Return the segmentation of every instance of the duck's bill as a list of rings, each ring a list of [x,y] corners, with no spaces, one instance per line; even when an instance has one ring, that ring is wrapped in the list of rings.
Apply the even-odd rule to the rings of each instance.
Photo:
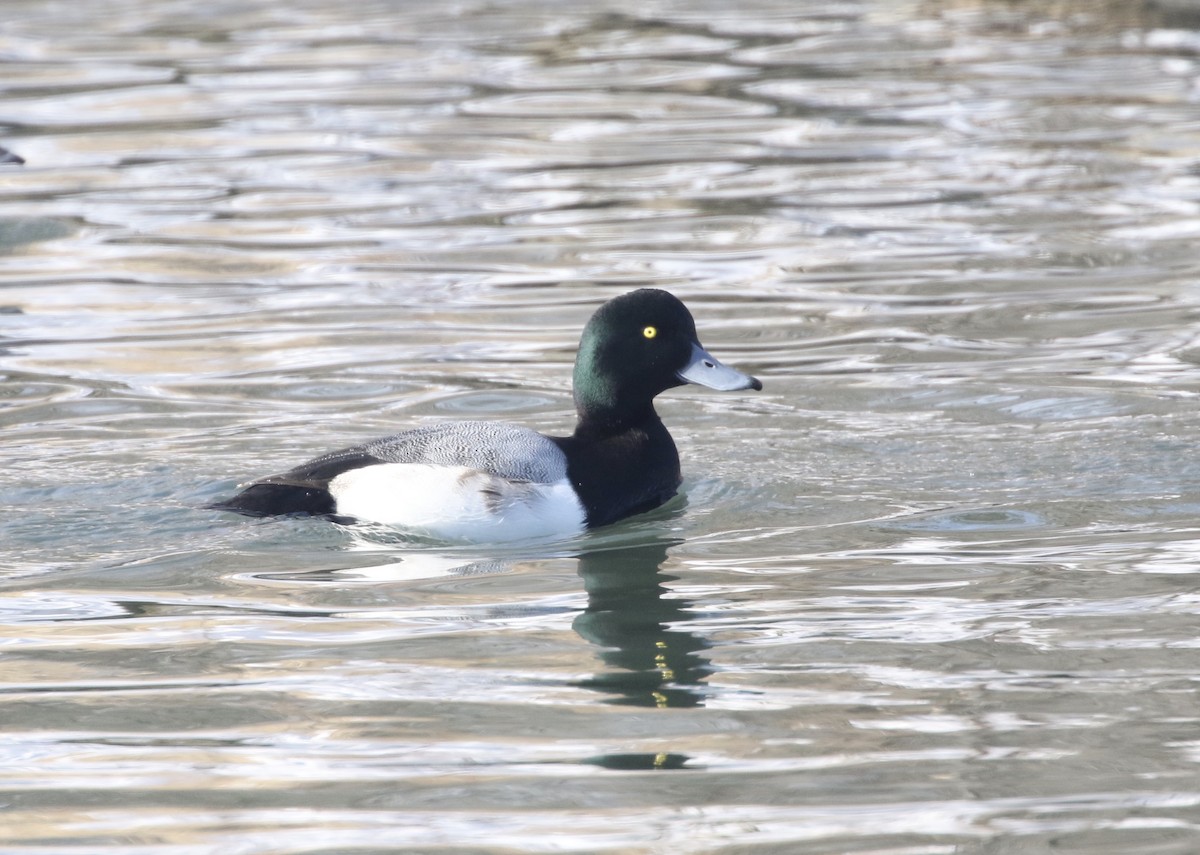
[[[730,391],[747,389],[762,390],[762,385],[759,380],[725,365],[719,361],[698,344],[693,344],[690,362],[676,373],[680,380],[721,391]]]

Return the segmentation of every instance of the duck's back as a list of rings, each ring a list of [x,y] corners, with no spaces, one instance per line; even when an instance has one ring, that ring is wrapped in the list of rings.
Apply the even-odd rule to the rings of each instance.
[[[563,453],[551,439],[528,428],[499,422],[481,421],[460,421],[433,424],[369,442],[359,447],[314,460],[305,466],[319,465],[327,459],[345,455],[363,454],[372,461],[393,464],[422,464],[463,467],[510,480],[546,484],[564,479],[567,474],[567,462]]]

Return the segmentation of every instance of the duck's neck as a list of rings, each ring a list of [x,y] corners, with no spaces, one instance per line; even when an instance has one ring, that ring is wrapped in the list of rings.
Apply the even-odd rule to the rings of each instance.
[[[610,375],[601,368],[602,361],[593,342],[586,335],[576,361],[573,380],[573,395],[578,417],[578,425],[574,434],[580,438],[606,439],[647,424],[661,424],[653,404],[654,395],[662,389],[652,388],[639,377],[619,379]]]
[[[577,422],[573,435],[580,442],[602,442],[630,432],[656,433],[665,429],[651,402],[642,407],[631,409],[627,407],[583,407],[577,402]]]

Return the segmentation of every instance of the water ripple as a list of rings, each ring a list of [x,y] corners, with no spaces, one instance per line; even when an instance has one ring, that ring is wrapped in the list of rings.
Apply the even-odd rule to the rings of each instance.
[[[0,474],[1,754],[6,841],[63,852],[202,851],[293,852],[388,846],[415,849],[730,852],[1191,851],[1195,809],[1195,632],[1197,378],[1195,32],[1161,4],[960,2],[807,4],[778,0],[571,4],[224,4],[120,0],[100,5],[23,0],[0,34],[5,144],[26,161],[0,165],[0,415],[11,453]],[[468,550],[313,520],[243,520],[201,509],[236,483],[337,448],[442,417],[499,417],[558,433],[571,429],[570,367],[581,324],[605,297],[650,284],[684,297],[713,353],[764,378],[762,394],[734,398],[681,388],[660,398],[682,456],[687,498],[629,523],[566,542]]]

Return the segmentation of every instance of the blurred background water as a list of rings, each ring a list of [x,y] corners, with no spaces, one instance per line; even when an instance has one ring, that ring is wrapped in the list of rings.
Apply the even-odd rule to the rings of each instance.
[[[0,140],[28,162],[0,167],[0,548],[0,842],[4,852],[105,853],[630,852],[749,853],[1193,853],[1200,851],[1199,462],[1200,20],[1185,3],[995,0],[464,2],[8,0],[0,11]],[[765,380],[759,395],[670,392],[660,403],[685,460],[686,500],[569,543],[467,548],[408,543],[309,520],[246,520],[200,509],[238,483],[342,446],[439,418],[502,418],[557,433],[571,426],[570,366],[581,325],[603,299],[644,284],[667,288],[688,302],[713,353]]]

